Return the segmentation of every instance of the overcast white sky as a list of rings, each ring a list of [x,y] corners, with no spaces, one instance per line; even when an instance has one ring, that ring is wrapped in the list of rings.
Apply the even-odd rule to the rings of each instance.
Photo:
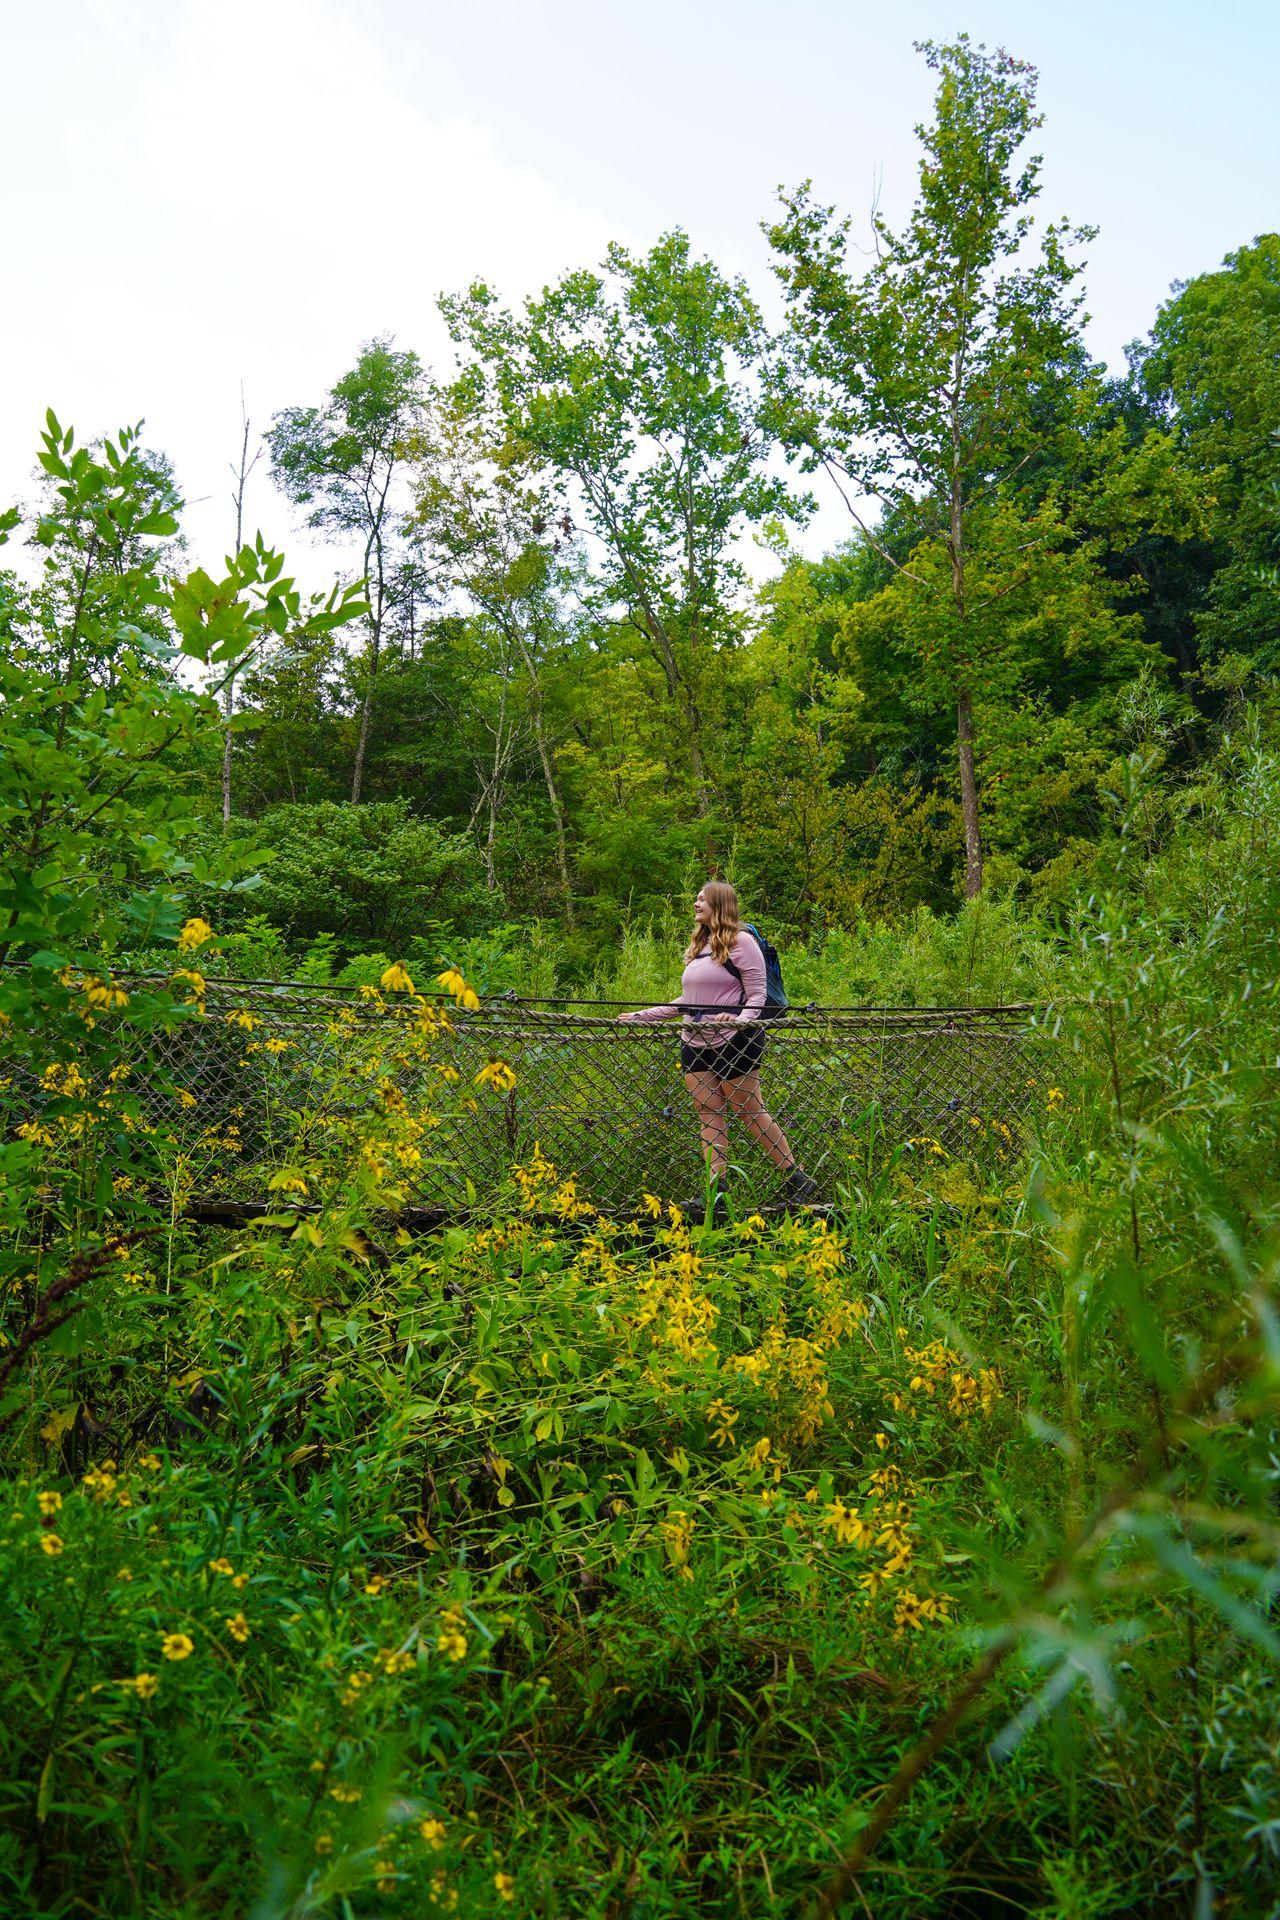
[[[146,416],[149,440],[171,453],[188,500],[193,557],[216,561],[232,536],[227,467],[237,447],[241,381],[256,424],[285,404],[318,400],[368,336],[388,330],[438,364],[448,364],[434,296],[481,273],[514,297],[598,256],[609,237],[643,245],[672,224],[767,295],[770,274],[759,228],[778,184],[812,176],[819,194],[865,216],[878,179],[890,218],[911,200],[915,124],[928,110],[930,79],[911,41],[965,30],[1041,66],[1046,212],[1100,225],[1088,278],[1092,349],[1117,365],[1175,278],[1193,276],[1280,220],[1280,145],[1276,133],[1280,8],[1276,0],[1055,0],[896,0],[647,0],[483,0],[2,0],[6,296],[0,304],[0,505],[28,491],[38,430],[47,404],[86,436]],[[248,520],[287,544],[310,583],[322,577],[265,478],[265,462],[254,481]],[[844,522],[825,512],[810,546],[843,536]]]

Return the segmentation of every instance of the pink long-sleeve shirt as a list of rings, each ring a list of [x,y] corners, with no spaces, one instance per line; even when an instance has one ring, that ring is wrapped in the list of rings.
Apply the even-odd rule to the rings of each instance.
[[[741,974],[741,982],[730,970],[713,959],[709,946],[684,967],[681,985],[681,1001],[638,1010],[629,1017],[636,1021],[659,1021],[685,1015],[682,1036],[689,1043],[701,1046],[718,1046],[726,1043],[735,1029],[734,1024],[698,1020],[690,1011],[735,1013],[739,1024],[758,1020],[766,1001],[766,977],[763,953],[749,932],[740,931],[729,955]]]

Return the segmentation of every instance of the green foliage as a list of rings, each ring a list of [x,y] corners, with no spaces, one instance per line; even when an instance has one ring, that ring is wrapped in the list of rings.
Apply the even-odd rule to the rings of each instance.
[[[1280,424],[1280,236],[1270,234],[1227,256],[1221,268],[1179,285],[1159,313],[1148,341],[1130,350],[1135,383],[1172,423],[1189,462],[1213,490],[1211,529],[1216,565],[1194,610],[1196,633],[1207,660],[1238,653],[1268,671],[1276,667],[1277,587],[1266,571],[1280,541],[1277,440]]]
[[[923,50],[939,81],[913,214],[855,274],[846,227],[801,191],[773,231],[794,324],[774,356],[752,297],[673,234],[505,313],[482,285],[445,309],[470,358],[452,389],[430,389],[415,356],[375,340],[320,407],[287,410],[270,436],[277,478],[319,531],[360,541],[365,583],[307,605],[259,539],[212,572],[186,568],[169,465],[130,432],[84,449],[49,416],[31,581],[0,574],[0,1910],[174,1920],[509,1912],[635,1920],[806,1912],[1275,1913],[1280,1161],[1275,1038],[1280,990],[1280,741],[1271,660],[1277,539],[1274,236],[1175,291],[1125,382],[1106,384],[1081,350],[1069,229],[1033,230],[1035,75],[964,40]],[[780,945],[792,1000],[916,1007],[1034,1001],[1051,1074],[1030,1079],[1026,1136],[963,1153],[860,1122],[832,1218],[751,1215],[692,1229],[646,1165],[632,1207],[601,1215],[568,1161],[512,1167],[514,1067],[459,1068],[454,1025],[480,992],[668,998],[699,880],[723,865]],[[814,563],[791,551],[773,437],[874,501],[857,541]],[[357,1002],[290,1040],[204,1006],[218,972],[359,986]],[[428,1233],[411,1208],[418,1172],[461,1111],[475,1124],[467,1216]],[[198,1236],[187,1217],[230,1168],[261,1214]],[[781,566],[752,602],[735,542],[753,526]],[[214,803],[235,703],[241,815]],[[555,1121],[601,1120],[601,1088],[586,1075]],[[242,1073],[262,1098],[205,1093]],[[444,968],[450,1014],[421,993]]]
[[[426,923],[482,925],[494,912],[475,845],[466,835],[445,833],[435,821],[414,818],[405,801],[370,802],[357,809],[335,802],[278,806],[255,822],[233,822],[236,831],[248,835],[262,864],[260,880],[244,905],[302,944],[330,934],[345,953],[361,950],[376,941],[403,953]],[[234,911],[222,916],[230,930],[235,926]]]
[[[1081,906],[1056,954],[1039,951],[1012,909],[983,898],[956,919],[863,936],[864,986],[1004,993],[1042,968],[1058,986],[1063,1078],[1038,1090],[1030,1158],[997,1178],[920,1140],[854,1164],[840,1220],[742,1221],[692,1232],[656,1198],[613,1220],[538,1155],[478,1217],[415,1243],[394,1233],[405,1170],[455,1088],[401,1069],[449,1061],[449,1031],[408,996],[393,1076],[379,1078],[356,1027],[333,1037],[274,1191],[317,1210],[214,1240],[107,1246],[97,1266],[95,1336],[73,1362],[38,1342],[10,1430],[0,1637],[8,1839],[0,1860],[10,1902],[51,1917],[71,1889],[95,1911],[203,1914],[389,1911],[789,1914],[817,1895],[981,1643],[1009,1651],[858,1882],[878,1914],[912,1916],[979,1888],[1042,1913],[1121,1913],[1199,1882],[1244,1911],[1265,1910],[1274,1790],[1275,1536],[1268,1465],[1280,1392],[1274,1278],[1280,1131],[1272,1087],[1280,900],[1269,850],[1280,816],[1274,719],[1254,713],[1229,730],[1213,773],[1164,801],[1136,763],[1121,799],[1112,885]],[[636,985],[668,957],[676,930],[628,945]],[[1149,823],[1160,803],[1178,814],[1153,864]],[[45,1170],[72,1149],[73,1092]],[[196,1164],[168,1169],[177,1194],[201,1179]]]

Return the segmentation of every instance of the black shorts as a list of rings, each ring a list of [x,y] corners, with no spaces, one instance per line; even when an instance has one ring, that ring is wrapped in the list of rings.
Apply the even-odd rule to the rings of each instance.
[[[760,1066],[767,1036],[758,1022],[751,1022],[744,1027],[730,1031],[730,1037],[720,1045],[695,1045],[682,1040],[680,1054],[682,1073],[708,1073],[720,1081],[731,1081],[751,1073]]]

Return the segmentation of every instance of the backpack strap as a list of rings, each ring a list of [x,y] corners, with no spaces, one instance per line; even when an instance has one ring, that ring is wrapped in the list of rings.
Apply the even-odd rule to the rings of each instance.
[[[723,965],[731,972],[738,981],[741,993],[740,1008],[745,1008],[746,1002],[745,982],[741,972],[731,958],[727,957]],[[763,950],[753,928],[748,923],[744,923],[739,932],[751,934],[760,948],[762,962],[765,958]],[[767,961],[766,963],[766,1006],[767,1004]]]

